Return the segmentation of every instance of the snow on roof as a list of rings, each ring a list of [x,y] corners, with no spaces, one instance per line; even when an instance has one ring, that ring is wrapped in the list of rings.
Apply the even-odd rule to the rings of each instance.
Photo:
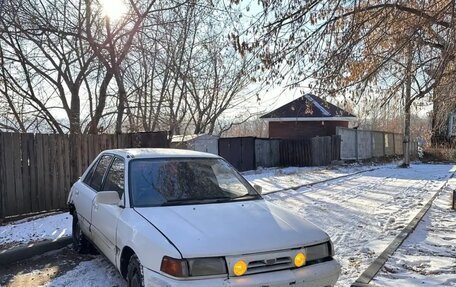
[[[305,95],[304,97],[316,107],[317,107],[324,116],[332,116],[330,112],[326,109],[318,102],[309,95]]]
[[[303,96],[287,104],[286,104],[267,114],[262,116],[261,118],[266,119],[271,119],[278,118],[283,119],[304,118],[315,119],[336,118],[342,120],[350,120],[355,118],[355,116],[348,112],[312,94],[307,94]]]

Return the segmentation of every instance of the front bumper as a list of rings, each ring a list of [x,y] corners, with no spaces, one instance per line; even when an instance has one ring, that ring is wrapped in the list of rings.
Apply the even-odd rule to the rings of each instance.
[[[334,286],[340,274],[340,265],[334,260],[330,261],[292,270],[284,270],[258,274],[248,275],[242,277],[220,278],[192,280],[175,280],[162,275],[144,267],[144,279],[145,287],[235,287],[287,287],[291,286],[296,287],[319,287]]]

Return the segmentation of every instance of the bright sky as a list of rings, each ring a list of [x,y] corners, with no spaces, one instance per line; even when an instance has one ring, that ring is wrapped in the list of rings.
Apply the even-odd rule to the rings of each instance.
[[[124,15],[128,12],[128,7],[126,3],[122,0],[100,0],[100,4],[102,5],[102,9],[104,16],[109,17],[110,20],[114,21],[118,20]]]

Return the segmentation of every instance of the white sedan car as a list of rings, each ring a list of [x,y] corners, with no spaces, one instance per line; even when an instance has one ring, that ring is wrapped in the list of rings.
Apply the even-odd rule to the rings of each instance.
[[[260,187],[253,188],[240,174],[223,159],[214,155],[190,151],[166,149],[125,149],[121,150],[108,150],[101,153],[72,188],[68,200],[70,211],[73,216],[73,246],[77,252],[87,252],[93,245],[112,262],[131,286],[163,287],[168,286],[212,287],[225,286],[267,287],[334,286],[340,273],[340,266],[333,258],[333,246],[327,234],[304,219],[263,199]]]

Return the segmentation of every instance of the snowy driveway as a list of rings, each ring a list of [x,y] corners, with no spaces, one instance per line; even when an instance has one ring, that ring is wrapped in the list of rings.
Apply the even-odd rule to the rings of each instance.
[[[266,199],[291,210],[319,226],[328,232],[335,244],[336,258],[342,265],[342,273],[337,286],[349,286],[386,247],[419,211],[422,206],[443,186],[450,175],[451,165],[414,165],[409,169],[399,169],[392,166],[386,166],[375,170],[332,180],[325,183],[304,187],[295,191],[291,190],[265,195]],[[98,257],[81,263],[70,271],[56,277],[48,282],[46,286],[124,286],[122,281],[114,270],[112,266],[100,257]],[[256,173],[245,176],[249,181],[260,182],[270,182],[270,188],[275,187],[295,186],[301,184],[307,184],[306,179],[312,177],[317,181],[334,178],[354,172],[353,168],[340,168],[336,170],[307,169],[295,170],[299,173],[276,172],[266,171],[261,174]],[[99,274],[111,274],[99,281]],[[316,176],[317,172],[324,175],[320,177]]]
[[[392,167],[388,167],[332,181],[296,191],[284,192],[266,196],[266,199],[295,212],[326,230],[335,244],[336,258],[342,265],[342,273],[337,286],[349,286],[387,246],[394,238],[412,219],[419,211],[422,206],[443,186],[450,175],[451,165],[415,165],[409,169],[403,169]]]
[[[434,201],[429,211],[415,230],[405,241],[402,245],[390,258],[382,269],[373,280],[375,285],[395,287],[396,286],[456,286],[456,211],[450,211],[451,207],[453,192],[456,188],[456,179],[452,178]]]

